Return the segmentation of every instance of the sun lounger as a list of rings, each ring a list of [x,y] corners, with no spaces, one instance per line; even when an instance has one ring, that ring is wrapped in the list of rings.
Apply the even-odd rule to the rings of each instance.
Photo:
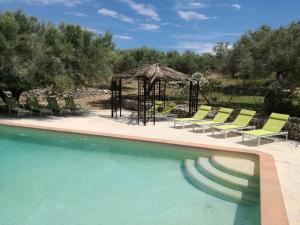
[[[223,125],[213,126],[212,129],[212,135],[214,135],[215,131],[226,134],[225,135],[225,139],[227,137],[227,133],[232,132],[236,132],[241,131],[247,129],[255,129],[255,126],[249,126],[249,124],[252,119],[256,113],[255,111],[246,110],[242,109],[239,114],[236,118],[232,123],[228,123]]]
[[[176,104],[174,103],[172,103],[167,105],[166,106],[161,112],[156,111],[158,112],[155,113],[155,117],[159,118],[163,118],[170,117],[170,116],[174,117],[177,115],[171,114],[172,110],[176,108]]]
[[[225,122],[229,117],[233,110],[234,109],[228,108],[220,108],[218,112],[212,120],[201,121],[199,122],[194,122],[192,123],[193,129],[194,131],[196,127],[197,127],[201,128],[204,133],[206,131],[204,130],[213,126],[224,124]]]
[[[199,109],[193,116],[194,117],[186,118],[178,118],[174,120],[174,126],[175,128],[177,124],[180,124],[184,130],[185,125],[194,122],[200,121],[205,119],[205,118],[211,110],[212,108],[211,106],[201,105]]]
[[[66,108],[71,110],[73,113],[78,114],[87,114],[88,112],[88,110],[83,108],[75,103],[74,99],[71,97],[66,97],[64,98],[65,100]]]
[[[272,139],[271,137],[278,136],[285,136],[286,141],[288,137],[288,132],[283,132],[282,130],[288,120],[289,116],[290,115],[284,114],[272,113],[262,129],[253,130],[247,131],[243,131],[242,141],[244,141],[245,137],[250,138],[258,139],[257,146],[260,144],[261,138]]]
[[[32,112],[21,107],[20,106],[18,103],[17,99],[13,97],[8,97],[6,98],[6,102],[10,116],[12,112],[16,112],[18,119],[21,116],[29,115],[32,116]]]
[[[55,97],[48,97],[46,98],[48,103],[48,104],[47,108],[53,111],[53,113],[58,113],[60,117],[61,116],[64,114],[70,114],[72,113],[70,109],[63,107],[61,107],[59,106]]]
[[[53,115],[53,112],[49,109],[47,109],[39,105],[38,101],[36,97],[27,97],[26,102],[26,103],[28,107],[31,111],[32,113],[35,112],[39,113],[40,116],[45,115]]]

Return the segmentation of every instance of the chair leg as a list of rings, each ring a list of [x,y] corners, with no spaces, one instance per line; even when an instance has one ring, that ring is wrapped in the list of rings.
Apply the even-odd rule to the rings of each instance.
[[[225,136],[224,134],[226,140],[227,136],[227,131],[225,131]]]
[[[288,134],[286,134],[286,143],[288,140]]]
[[[258,146],[260,145],[261,137],[258,137],[257,147]]]
[[[245,135],[243,133],[242,138],[242,142],[244,142]]]

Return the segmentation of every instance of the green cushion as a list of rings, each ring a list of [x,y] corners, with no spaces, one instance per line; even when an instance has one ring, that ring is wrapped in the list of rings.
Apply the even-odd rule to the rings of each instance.
[[[289,116],[289,115],[284,114],[272,113],[262,129],[274,132],[280,132],[281,130],[284,126],[288,120]]]
[[[248,135],[257,136],[257,137],[262,136],[274,134],[278,133],[276,132],[270,131],[262,129],[256,129],[258,130],[254,130],[244,131],[243,133]]]
[[[30,111],[19,107],[16,107],[12,108],[12,110],[17,112],[20,113],[32,113]]]
[[[202,121],[192,123],[195,125],[208,125],[219,124],[219,123],[215,121],[210,120],[208,121]]]
[[[199,108],[199,110],[210,111],[211,111],[212,107],[210,106],[205,105],[201,105]]]
[[[201,105],[199,109],[194,115],[193,117],[187,118],[177,118],[176,121],[187,121],[202,120],[206,117],[208,113],[212,108],[211,106]]]
[[[172,103],[168,105],[158,114],[164,115],[169,114],[175,107],[176,109],[176,104],[174,103]]]
[[[233,110],[234,109],[226,108],[220,108],[219,112],[217,114],[213,119],[213,121],[220,123],[224,123],[228,118]]]
[[[219,109],[219,112],[226,113],[230,113],[228,114],[232,113],[233,109],[229,108],[223,108],[223,107]]]
[[[226,130],[237,129],[242,128],[245,126],[241,126],[233,124],[227,124],[223,125],[215,126],[213,128],[220,130]]]
[[[255,111],[246,110],[242,109],[237,117],[232,124],[239,125],[237,126],[242,126],[246,127],[252,119],[253,117],[256,113]]]

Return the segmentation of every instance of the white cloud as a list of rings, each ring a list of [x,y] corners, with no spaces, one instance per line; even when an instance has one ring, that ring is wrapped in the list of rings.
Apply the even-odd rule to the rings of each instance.
[[[177,12],[179,16],[183,19],[187,21],[194,20],[201,20],[216,19],[216,17],[209,17],[203,14],[200,14],[196,12],[192,11],[188,11],[178,10]]]
[[[194,42],[185,42],[177,45],[176,48],[177,49],[180,51],[184,51],[189,50],[194,51],[198,53],[213,53],[213,48],[216,44],[217,43],[212,43]]]
[[[206,4],[199,2],[191,2],[190,1],[189,6],[196,8],[205,8],[206,6]]]
[[[207,4],[200,1],[190,0],[176,0],[175,10],[176,9],[188,9],[201,8],[205,8],[209,6]]]
[[[127,40],[131,40],[134,39],[130,36],[126,35],[114,35],[115,40],[116,39]]]
[[[133,19],[118,13],[118,12],[104,8],[98,10],[98,13],[103,16],[106,16],[121,20],[121,21],[133,24],[134,23]]]
[[[79,17],[87,17],[90,15],[84,14],[86,13],[76,12],[67,12],[64,14],[71,15]]]
[[[92,28],[85,28],[87,31],[92,32],[96,34],[102,34],[104,33],[96,29]]]
[[[192,41],[214,41],[221,38],[230,36],[235,37],[237,37],[241,35],[243,33],[233,32],[210,32],[212,33],[200,34],[180,34],[171,36],[171,38],[183,40]]]
[[[234,9],[238,9],[237,10],[241,9],[241,5],[239,4],[233,4],[231,5]]]
[[[155,10],[151,5],[140,4],[136,3],[132,0],[120,0],[125,3],[129,6],[129,7],[137,12],[137,13],[150,18],[157,21],[160,21],[160,18],[158,14]]]
[[[161,27],[158,25],[152,24],[142,23],[144,24],[140,24],[140,29],[150,31],[154,31],[159,29]]]
[[[66,6],[72,7],[76,5],[80,4],[86,1],[87,0],[24,0],[27,2],[31,4],[41,4],[45,5],[58,4],[62,4]]]

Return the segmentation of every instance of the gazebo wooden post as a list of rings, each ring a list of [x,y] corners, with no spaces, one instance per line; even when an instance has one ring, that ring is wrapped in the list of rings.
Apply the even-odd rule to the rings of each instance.
[[[111,116],[113,119],[114,115],[114,81],[111,81]]]
[[[193,116],[191,115],[192,113],[192,95],[193,83],[194,82],[190,81],[189,88],[189,117]]]
[[[199,98],[199,94],[200,84],[199,79],[197,82],[197,87],[196,92],[197,90],[196,97],[197,95],[196,100],[196,111],[198,111]]]
[[[147,98],[146,100],[147,96],[147,91],[146,78],[144,78],[144,84],[143,82],[144,88],[144,100],[143,98],[144,102],[143,111],[144,111],[144,115],[143,122],[145,127],[146,125],[146,108]]]
[[[198,80],[195,84],[193,81],[190,81],[189,92],[189,116],[191,117],[193,113],[197,112],[198,108],[199,92],[199,87],[200,83]]]
[[[168,81],[164,80],[164,91],[163,95],[164,97],[163,101],[164,105],[164,109],[166,106],[166,94],[167,82]]]
[[[161,79],[159,79],[158,84],[159,88],[158,86],[158,100],[161,101]]]
[[[154,81],[153,92],[153,98],[152,99],[153,111],[154,109],[153,114],[153,122],[154,126],[156,121],[154,120],[156,119],[155,116],[156,110],[155,106],[156,94],[155,88],[156,84],[156,81]]]
[[[140,115],[140,79],[138,79],[138,113],[137,122],[139,125]]]
[[[121,110],[122,106],[122,79],[119,79],[119,103],[120,117],[122,116],[122,112],[121,114],[122,108]]]

